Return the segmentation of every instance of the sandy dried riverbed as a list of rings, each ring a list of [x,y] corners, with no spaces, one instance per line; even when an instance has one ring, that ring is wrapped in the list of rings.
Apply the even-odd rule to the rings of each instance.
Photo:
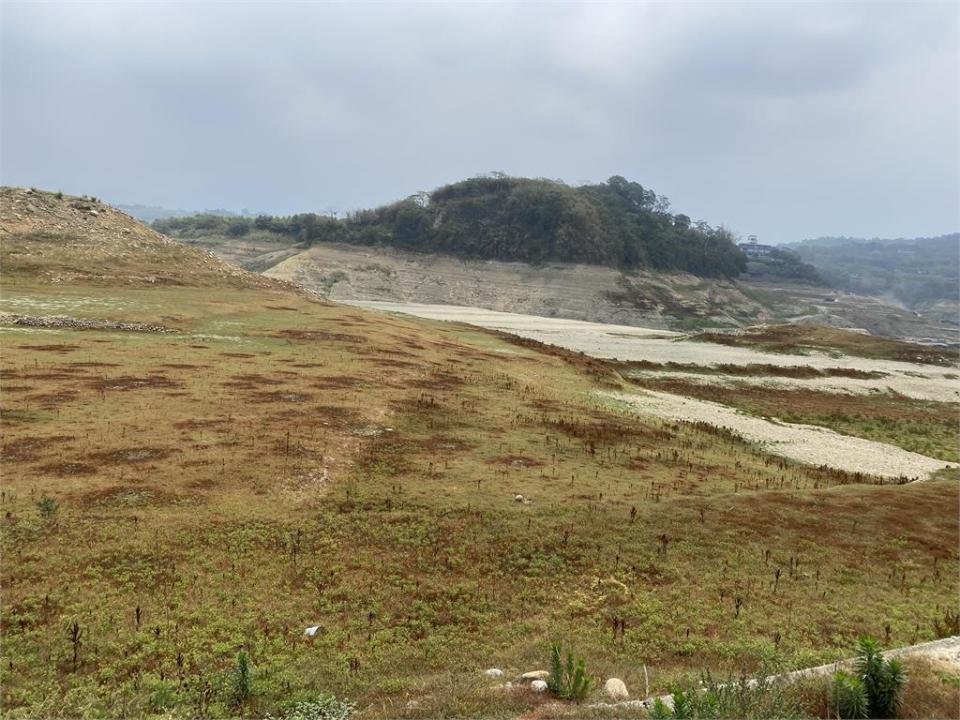
[[[765,382],[840,392],[892,391],[914,398],[943,401],[960,400],[960,388],[955,369],[909,363],[812,353],[805,355],[776,354],[745,348],[684,340],[684,335],[659,330],[505,313],[470,307],[358,301],[351,304],[382,311],[397,312],[431,319],[461,322],[506,332],[579,351],[599,358],[704,365],[732,364],[736,365],[765,364],[780,366],[810,366],[818,369],[845,368],[884,373],[880,379],[819,378],[807,379],[779,378],[682,375],[696,377],[704,382]],[[670,420],[699,421],[731,429],[748,440],[761,444],[767,451],[801,462],[887,477],[925,478],[935,471],[954,465],[883,443],[847,436],[821,427],[783,423],[747,415],[727,406],[667,393],[644,391],[630,394],[609,392],[605,396],[638,412]]]
[[[661,392],[643,391],[636,393],[603,393],[602,395],[624,404],[641,413],[671,420],[702,422],[732,430],[747,440],[758,443],[768,452],[807,464],[829,466],[851,472],[860,472],[883,477],[907,477],[913,479],[924,479],[937,470],[956,465],[908,451],[892,445],[844,435],[822,427],[772,421],[744,414],[724,405]]]
[[[883,373],[883,377],[867,380],[843,378],[784,379],[758,378],[749,382],[772,383],[835,392],[863,392],[892,391],[911,398],[940,401],[960,401],[960,380],[956,369],[936,366],[813,352],[803,355],[766,352],[741,347],[686,340],[683,334],[660,330],[500,312],[477,308],[442,305],[356,301],[350,304],[377,310],[407,314],[430,319],[460,322],[503,331],[581,352],[598,358],[703,365],[731,364],[736,365],[765,364],[783,367],[806,366],[818,369],[843,368]],[[729,378],[695,376],[702,382],[729,382]],[[746,381],[742,376],[737,381]]]

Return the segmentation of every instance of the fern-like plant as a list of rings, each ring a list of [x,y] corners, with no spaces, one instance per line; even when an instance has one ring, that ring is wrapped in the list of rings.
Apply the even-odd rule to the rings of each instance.
[[[571,650],[567,650],[565,663],[560,644],[554,644],[551,649],[551,672],[547,684],[548,689],[559,698],[567,700],[582,701],[588,696],[595,684],[594,678],[588,676],[585,671],[585,662],[583,658],[576,658]]]

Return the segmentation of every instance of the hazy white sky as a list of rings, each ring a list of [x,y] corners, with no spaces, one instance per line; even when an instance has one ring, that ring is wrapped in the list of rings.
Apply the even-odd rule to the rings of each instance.
[[[676,211],[776,242],[821,235],[910,236],[948,233],[960,228],[960,148],[958,110],[960,11],[954,2],[551,3],[497,4],[297,3],[24,3],[5,0],[2,5],[2,120],[0,181],[99,196],[113,202],[153,204],[176,208],[247,208],[277,213],[367,207],[492,170],[582,183],[621,174],[671,198]]]

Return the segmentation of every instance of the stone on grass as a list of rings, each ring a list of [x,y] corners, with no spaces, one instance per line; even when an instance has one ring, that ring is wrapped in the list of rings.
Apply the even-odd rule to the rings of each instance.
[[[610,678],[604,683],[603,692],[608,699],[616,701],[626,700],[630,697],[625,683],[620,678]]]
[[[498,678],[503,676],[503,671],[498,668],[491,668],[484,671],[484,675],[488,678]]]
[[[547,683],[541,679],[537,679],[530,682],[530,687],[533,691],[538,693],[542,693],[546,691],[548,687]]]
[[[304,632],[305,636],[311,637],[315,636],[321,626],[312,626],[306,628]]]

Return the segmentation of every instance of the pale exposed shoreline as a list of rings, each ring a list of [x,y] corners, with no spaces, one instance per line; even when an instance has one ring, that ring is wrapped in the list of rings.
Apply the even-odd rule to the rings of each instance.
[[[703,365],[738,365],[761,364],[785,367],[802,365],[818,369],[843,368],[883,373],[881,378],[869,379],[823,377],[810,379],[728,376],[670,372],[671,376],[699,382],[756,383],[850,393],[894,392],[917,400],[960,401],[960,383],[953,368],[813,352],[805,355],[776,354],[743,347],[683,341],[683,334],[653,329],[515,314],[468,307],[406,303],[356,301],[351,304],[369,309],[407,314],[429,319],[466,323],[505,332],[586,353],[597,358]],[[838,433],[822,427],[779,422],[748,415],[728,406],[664,392],[640,391],[633,393],[604,393],[602,397],[622,403],[636,412],[674,421],[704,422],[731,430],[769,452],[801,462],[889,478],[925,479],[938,470],[958,465],[915,453],[891,445]]]

